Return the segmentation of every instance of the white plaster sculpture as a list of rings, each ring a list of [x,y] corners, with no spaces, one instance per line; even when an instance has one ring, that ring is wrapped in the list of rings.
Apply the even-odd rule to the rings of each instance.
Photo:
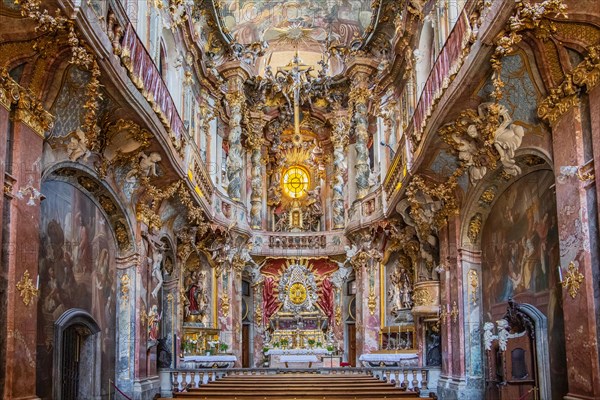
[[[485,322],[484,325],[484,331],[483,338],[485,350],[490,351],[491,351],[493,341],[498,338],[497,336],[493,334],[494,324],[491,322]]]
[[[510,329],[508,321],[504,319],[499,319],[501,320],[496,321],[497,327],[497,335],[499,347],[502,352],[506,351],[507,345],[508,340],[510,336]]]
[[[87,144],[87,139],[84,132],[78,128],[72,132],[68,135],[69,141],[67,145],[67,151],[69,159],[74,162],[83,157],[84,161],[86,160],[90,153]]]

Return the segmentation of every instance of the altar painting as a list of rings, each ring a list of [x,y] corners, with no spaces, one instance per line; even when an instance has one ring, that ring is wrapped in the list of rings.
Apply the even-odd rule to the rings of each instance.
[[[50,181],[43,184],[41,190],[47,198],[41,203],[41,231],[39,259],[39,288],[37,344],[37,394],[43,399],[52,399],[52,371],[54,340],[54,322],[67,310],[75,307],[83,309],[91,314],[101,330],[101,344],[102,382],[107,382],[109,378],[114,378],[115,354],[115,276],[115,240],[108,222],[98,206],[82,192],[71,185],[63,182]],[[109,389],[102,385],[103,394]]]
[[[557,394],[564,392],[566,372],[564,368],[566,364],[563,314],[561,302],[562,290],[559,283],[558,268],[560,264],[556,200],[554,188],[554,176],[551,170],[543,170],[530,173],[520,179],[503,192],[495,203],[485,224],[482,236],[482,281],[484,321],[498,321],[506,312],[508,299],[512,298],[519,303],[526,303],[535,306],[547,317],[551,380]]]

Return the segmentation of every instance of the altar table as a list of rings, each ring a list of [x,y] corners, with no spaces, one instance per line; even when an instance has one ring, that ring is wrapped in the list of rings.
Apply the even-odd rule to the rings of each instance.
[[[418,354],[415,352],[403,352],[401,353],[374,353],[362,354],[359,359],[365,367],[392,366],[418,366]]]
[[[184,356],[180,366],[183,368],[229,368],[233,367],[237,360],[236,356],[232,355],[208,355],[206,356]]]
[[[317,348],[313,349],[271,349],[266,352],[266,354],[269,358],[269,366],[272,368],[277,368],[288,367],[288,363],[308,363],[309,368],[316,368],[321,367],[323,363],[321,359],[326,357],[332,353],[327,350],[322,348]],[[317,365],[313,364],[317,363]]]
[[[312,363],[320,362],[316,355],[282,355],[279,360],[281,362],[285,364],[286,368],[288,367],[288,363],[308,363],[308,368],[312,368]]]

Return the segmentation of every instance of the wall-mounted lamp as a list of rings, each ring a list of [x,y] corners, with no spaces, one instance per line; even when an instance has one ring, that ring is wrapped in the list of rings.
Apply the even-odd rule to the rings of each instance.
[[[30,182],[27,186],[23,187],[20,188],[15,195],[16,198],[21,199],[23,199],[26,195],[30,196],[26,204],[30,206],[34,206],[35,204],[35,200],[39,199],[43,197],[42,193],[38,191],[35,187],[34,188]]]
[[[593,181],[595,178],[593,171],[593,167],[591,167],[591,162],[582,166],[560,166],[560,173],[556,179],[558,183],[562,184],[566,183],[568,177],[577,177],[581,181],[585,182],[589,181]]]
[[[563,279],[561,266],[559,264],[558,269],[560,282],[564,288],[568,289],[568,292],[572,299],[575,298],[580,288],[581,283],[583,282],[585,278],[583,274],[581,274],[573,261],[571,261],[568,266],[566,277]]]
[[[380,145],[386,147],[390,150],[390,158],[393,160],[395,157],[396,151],[388,144],[381,140]]]

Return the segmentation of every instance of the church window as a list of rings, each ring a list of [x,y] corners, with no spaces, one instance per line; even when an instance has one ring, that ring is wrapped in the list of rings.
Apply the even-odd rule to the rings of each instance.
[[[306,194],[309,186],[310,180],[308,172],[304,167],[298,166],[293,166],[286,170],[283,176],[283,181],[282,181],[284,193],[288,196],[295,199],[300,198]]]

